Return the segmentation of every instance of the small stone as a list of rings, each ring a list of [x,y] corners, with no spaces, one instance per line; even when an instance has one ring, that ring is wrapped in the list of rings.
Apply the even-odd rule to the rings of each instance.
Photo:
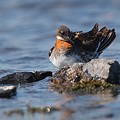
[[[16,87],[14,86],[1,86],[0,89],[0,98],[9,98],[15,95],[16,93]]]

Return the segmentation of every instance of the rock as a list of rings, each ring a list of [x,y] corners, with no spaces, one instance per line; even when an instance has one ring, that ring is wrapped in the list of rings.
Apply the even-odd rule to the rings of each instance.
[[[65,67],[56,72],[54,75],[51,79],[51,85],[61,90],[67,89],[68,90],[73,89],[80,88],[84,86],[84,87],[89,88],[89,87],[93,88],[97,86],[102,87],[100,86],[107,87],[112,85],[110,84],[120,84],[120,65],[117,61],[108,59],[94,59],[89,62],[85,64],[77,63],[76,63],[69,67]]]
[[[120,84],[120,65],[117,61],[109,59],[94,59],[84,65],[83,66],[83,72],[87,72],[89,74],[95,79],[102,79],[108,82],[115,84]]]
[[[0,98],[9,98],[15,95],[16,93],[16,87],[14,86],[1,86],[0,89]]]
[[[38,71],[34,72],[17,72],[10,74],[7,75],[1,78],[0,79],[0,84],[18,84],[21,83],[19,84],[34,82],[44,79],[48,76],[52,76],[52,72],[48,71]]]

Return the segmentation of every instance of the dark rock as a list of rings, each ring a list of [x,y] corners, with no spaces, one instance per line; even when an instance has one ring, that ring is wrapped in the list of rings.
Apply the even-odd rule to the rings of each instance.
[[[89,62],[85,64],[77,63],[73,64],[72,66],[63,68],[56,72],[52,78],[51,79],[51,85],[63,91],[66,89],[69,90],[73,89],[86,88],[106,87],[111,86],[113,84],[120,84],[120,65],[117,61],[113,60],[105,59],[94,59]]]
[[[9,98],[15,95],[16,93],[16,87],[14,86],[1,86],[0,89],[0,98]]]
[[[19,84],[34,82],[44,79],[48,76],[52,76],[52,72],[48,71],[38,71],[34,72],[18,72],[10,74],[7,75],[1,78],[0,79],[0,84],[18,84],[21,83]]]

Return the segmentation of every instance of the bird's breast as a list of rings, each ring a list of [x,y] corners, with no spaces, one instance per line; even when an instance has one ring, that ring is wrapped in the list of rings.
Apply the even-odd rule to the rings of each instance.
[[[73,46],[69,43],[64,41],[58,40],[56,40],[55,47],[57,52],[58,52],[62,50],[63,51],[67,51]]]

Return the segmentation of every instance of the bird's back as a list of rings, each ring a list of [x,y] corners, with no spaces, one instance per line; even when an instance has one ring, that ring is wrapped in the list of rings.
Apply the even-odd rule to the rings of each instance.
[[[98,28],[98,24],[96,23],[91,31],[83,33],[84,32],[72,32],[73,36],[73,38],[72,38],[75,44],[75,46],[79,46],[79,50],[78,48],[79,53],[82,52],[87,52],[85,53],[91,52],[99,54],[101,54],[103,51],[104,50],[113,42],[116,36],[115,31],[114,29],[111,30],[110,28],[109,30],[105,27],[103,27],[103,28],[99,30]]]

